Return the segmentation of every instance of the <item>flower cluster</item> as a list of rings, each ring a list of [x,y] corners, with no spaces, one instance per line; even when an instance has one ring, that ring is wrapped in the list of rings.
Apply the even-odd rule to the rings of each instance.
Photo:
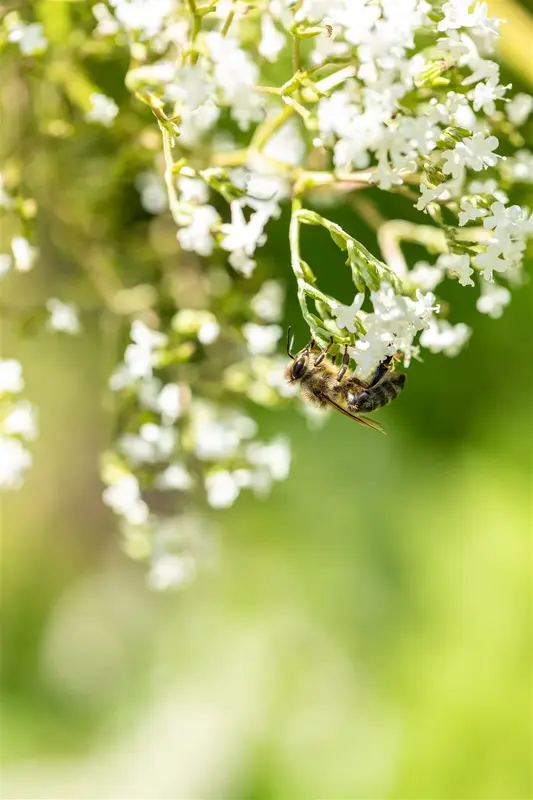
[[[31,453],[24,447],[24,442],[33,441],[37,435],[37,423],[35,409],[28,400],[17,398],[24,388],[21,363],[13,359],[0,360],[0,489],[15,489],[21,486],[26,471],[32,463]]]
[[[53,122],[54,136],[90,128],[92,136],[129,138],[133,144],[125,161],[136,166],[135,184],[161,264],[137,279],[134,270],[119,268],[102,277],[102,255],[89,270],[108,312],[120,317],[123,346],[109,384],[117,406],[117,437],[102,458],[103,500],[120,518],[129,554],[151,561],[150,582],[163,589],[191,579],[204,553],[208,521],[198,508],[227,509],[245,488],[262,497],[289,472],[290,450],[283,435],[265,442],[244,399],[269,408],[283,404],[294,391],[282,380],[284,360],[278,353],[285,287],[271,276],[262,249],[276,220],[289,238],[290,275],[310,337],[333,353],[347,346],[355,370],[364,376],[386,357],[400,352],[405,368],[426,351],[455,356],[469,340],[471,328],[455,318],[446,294],[452,281],[475,294],[474,306],[482,313],[497,319],[511,301],[511,288],[518,284],[533,223],[523,192],[533,181],[533,155],[525,148],[524,129],[533,110],[533,99],[502,84],[495,51],[500,21],[488,17],[486,3],[464,0],[142,0],[113,0],[92,3],[90,19],[78,33],[90,52],[127,55],[127,100],[111,96],[86,75],[67,91],[73,118]],[[37,210],[10,175],[0,186],[0,206],[20,221],[0,259],[0,276],[31,270],[39,254],[30,222]],[[353,282],[355,299],[349,306],[321,290],[313,264],[303,260],[303,232],[309,226],[321,227],[339,250]],[[10,12],[3,23],[1,45],[29,58],[55,61],[45,26]],[[342,202],[375,229],[381,253],[372,253],[349,231],[330,218]],[[77,306],[51,297],[44,304],[46,327],[72,334],[80,330]],[[396,195],[406,208],[405,219],[386,219],[362,191],[370,186]],[[410,264],[402,246],[407,243],[426,249],[427,257]],[[21,462],[2,483],[16,486],[25,463]],[[287,226],[281,212],[290,204],[290,221]],[[178,249],[179,265],[168,255]],[[26,453],[18,438],[10,443]]]

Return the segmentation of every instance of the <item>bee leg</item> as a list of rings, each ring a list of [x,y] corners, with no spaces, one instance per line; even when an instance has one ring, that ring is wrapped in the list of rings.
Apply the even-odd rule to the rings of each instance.
[[[388,356],[378,365],[371,377],[366,384],[367,388],[371,388],[375,386],[382,381],[387,374],[389,370],[391,363],[395,358],[395,353],[394,355]]]
[[[342,360],[342,365],[337,375],[337,381],[341,381],[345,374],[348,368],[349,361],[350,359],[348,351],[348,347],[346,344]]]
[[[333,341],[323,350],[322,350],[315,360],[314,362],[314,366],[317,366],[323,361],[327,354],[333,343]]]

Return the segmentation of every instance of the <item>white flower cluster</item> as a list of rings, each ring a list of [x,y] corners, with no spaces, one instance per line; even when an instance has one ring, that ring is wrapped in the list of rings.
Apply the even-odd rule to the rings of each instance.
[[[290,261],[302,314],[316,342],[347,346],[359,374],[367,374],[385,357],[401,352],[405,367],[424,349],[453,356],[468,342],[471,332],[438,297],[447,280],[473,291],[477,310],[497,319],[511,300],[508,285],[518,284],[527,240],[533,233],[532,213],[515,202],[514,186],[533,183],[533,159],[519,131],[533,111],[533,99],[502,84],[494,54],[500,21],[488,18],[486,3],[471,0],[218,0],[113,0],[93,3],[95,52],[127,47],[131,61],[125,84],[134,98],[130,109],[90,83],[79,106],[82,119],[103,137],[134,121],[134,109],[152,112],[153,130],[147,130],[145,115],[134,139],[141,151],[135,184],[147,216],[170,214],[181,255],[154,284],[125,288],[107,305],[134,319],[121,359],[109,382],[118,400],[120,429],[102,464],[105,503],[122,519],[128,552],[150,560],[150,584],[167,589],[193,578],[207,523],[190,510],[205,501],[213,509],[230,507],[245,487],[262,496],[289,473],[290,451],[284,436],[260,442],[256,421],[237,407],[236,396],[272,407],[296,391],[283,380],[284,358],[276,354],[282,337],[283,285],[265,278],[261,255],[271,221],[280,218],[285,202],[292,202],[289,232]],[[342,198],[371,185],[403,196],[431,225],[381,219],[381,212],[367,207],[366,218],[377,230],[383,262],[333,221],[305,208],[306,200],[331,208]],[[345,254],[357,294],[348,307],[320,291],[313,264],[300,257],[300,238],[304,225],[321,225]],[[3,416],[2,441],[12,448],[10,475],[3,483],[16,486],[30,456],[21,443],[33,430],[16,405]],[[5,39],[24,56],[53,57],[39,22],[24,22],[12,11],[2,24]],[[0,275],[32,270],[38,254],[25,225],[0,258]],[[76,306],[51,297],[46,303],[48,328],[74,334],[81,328]],[[408,266],[400,246],[404,240],[424,247],[436,256]],[[151,230],[167,260],[166,219],[150,219]],[[18,201],[0,178],[0,207],[12,213]],[[138,295],[151,295],[145,306],[127,306]],[[161,153],[152,158],[161,135]]]
[[[0,490],[8,490],[20,488],[25,474],[32,462],[32,456],[23,443],[33,441],[37,435],[37,423],[35,409],[29,401],[17,397],[24,388],[24,383],[21,364],[14,359],[0,360]]]

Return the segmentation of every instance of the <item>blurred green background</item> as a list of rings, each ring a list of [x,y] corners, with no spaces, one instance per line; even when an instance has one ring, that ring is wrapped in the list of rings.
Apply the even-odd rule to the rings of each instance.
[[[146,589],[145,570],[122,554],[115,518],[102,506],[97,455],[109,443],[113,418],[102,402],[119,332],[103,316],[89,313],[82,338],[17,336],[7,325],[2,349],[25,364],[26,395],[39,406],[41,433],[24,489],[3,499],[2,797],[9,798],[129,799],[184,798],[341,798],[407,800],[526,800],[532,796],[532,591],[531,527],[532,285],[516,290],[503,318],[495,321],[477,313],[472,290],[448,288],[454,321],[465,321],[475,330],[469,348],[457,359],[429,355],[410,369],[408,390],[379,417],[390,435],[379,437],[334,414],[322,429],[312,432],[297,411],[259,413],[264,436],[287,432],[295,448],[292,475],[264,503],[244,494],[230,511],[210,514],[219,525],[220,565],[177,594],[155,595]],[[39,236],[44,258],[32,276],[11,277],[5,293],[21,306],[38,302],[70,282],[79,301],[96,302],[75,277],[87,258],[98,264],[114,259],[149,282],[155,261],[174,257],[172,225],[143,212],[133,181],[138,170],[152,163],[153,153],[122,145],[133,107],[122,86],[124,64],[99,71],[86,56],[84,71],[122,104],[113,130],[86,130],[74,137],[49,127],[63,112],[57,89],[38,68],[6,62],[3,69],[4,150],[23,164],[29,192],[39,201]],[[264,270],[288,283],[287,319],[297,328],[298,342],[305,339],[287,268],[286,216],[273,227],[264,255]],[[340,267],[323,271],[324,290],[351,301],[349,281]],[[329,214],[375,248],[373,234],[352,211],[336,209]],[[397,198],[370,192],[384,215],[412,214]],[[508,77],[527,91],[528,55],[522,52],[522,66],[508,62]],[[313,262],[330,263],[335,253],[321,236],[303,247],[314,245]],[[40,3],[40,14],[71,14],[67,3]]]

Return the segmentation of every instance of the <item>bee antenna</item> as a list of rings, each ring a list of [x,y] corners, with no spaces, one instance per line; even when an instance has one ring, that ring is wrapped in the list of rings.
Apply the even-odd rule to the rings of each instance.
[[[294,342],[294,334],[291,338],[291,328],[289,325],[287,333],[287,354],[290,358],[294,360],[294,355],[292,354],[292,350]]]

